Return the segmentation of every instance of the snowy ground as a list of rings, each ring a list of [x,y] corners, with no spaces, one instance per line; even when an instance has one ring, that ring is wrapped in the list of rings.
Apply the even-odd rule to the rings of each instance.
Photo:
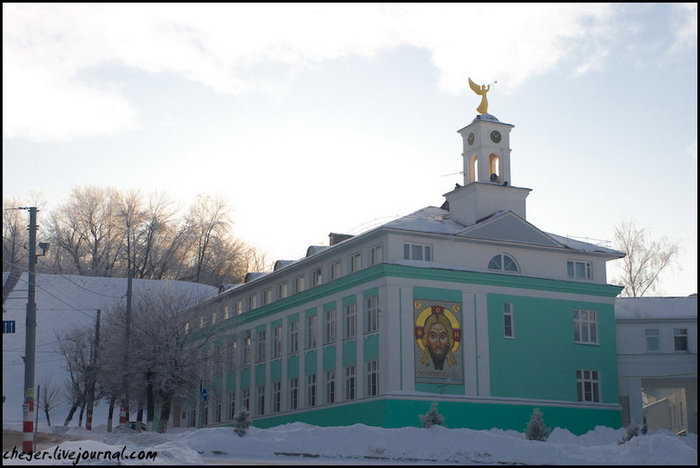
[[[77,454],[104,451],[138,455],[140,450],[158,452],[154,461],[122,459],[123,464],[399,464],[445,464],[612,465],[616,464],[635,465],[697,465],[697,435],[676,436],[664,430],[637,437],[621,445],[617,445],[625,430],[600,427],[579,437],[559,428],[554,429],[547,442],[527,441],[523,433],[502,430],[478,431],[466,429],[450,429],[438,426],[427,429],[413,428],[385,429],[357,424],[349,427],[319,427],[301,423],[292,423],[268,429],[251,428],[244,437],[237,436],[232,428],[174,429],[167,434],[126,432],[107,433],[104,426],[99,426],[91,433],[81,428],[68,428],[69,434],[89,437],[94,440],[66,441],[56,446],[42,447],[47,458],[30,461],[5,458],[8,452],[4,452],[3,464],[76,464],[75,459],[55,460],[56,454],[67,456],[71,450]],[[78,464],[118,464],[114,461],[93,459],[79,459]],[[22,430],[18,426],[5,423],[5,429]],[[53,429],[62,433],[67,429],[61,426]]]

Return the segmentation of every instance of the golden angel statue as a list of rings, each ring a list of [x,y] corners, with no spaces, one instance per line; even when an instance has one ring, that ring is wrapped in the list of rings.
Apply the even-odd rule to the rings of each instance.
[[[490,85],[483,85],[479,86],[470,79],[472,78],[468,78],[470,88],[478,95],[482,96],[481,102],[479,106],[475,109],[481,114],[487,114],[488,112],[487,92],[490,90]]]

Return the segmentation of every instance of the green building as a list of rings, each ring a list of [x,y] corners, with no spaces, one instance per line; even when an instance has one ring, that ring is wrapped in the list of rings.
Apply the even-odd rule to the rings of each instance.
[[[620,427],[614,305],[621,287],[606,284],[606,262],[624,256],[621,252],[541,231],[526,220],[526,199],[531,189],[513,186],[510,170],[510,126],[489,114],[480,114],[459,132],[463,140],[464,184],[447,193],[442,207],[428,207],[355,236],[331,234],[328,246],[310,246],[304,259],[276,262],[272,273],[248,273],[245,283],[226,290],[197,309],[190,331],[215,327],[217,335],[206,352],[212,357],[202,371],[202,387],[208,391],[205,403],[196,395],[174,412],[173,425],[229,425],[238,411],[248,409],[254,426],[267,427],[297,421],[320,425],[349,425],[357,423],[387,427],[420,426],[419,418],[436,401],[448,427],[524,429],[534,408],[540,408],[549,427],[560,426],[580,435],[598,425]]]

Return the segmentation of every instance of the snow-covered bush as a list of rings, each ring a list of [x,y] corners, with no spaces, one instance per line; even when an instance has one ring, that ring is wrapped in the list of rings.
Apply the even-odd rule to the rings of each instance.
[[[629,425],[626,429],[625,434],[622,438],[618,440],[618,445],[624,444],[626,442],[639,435],[639,430],[638,426],[634,425]]]
[[[424,428],[428,428],[434,425],[444,425],[444,417],[437,412],[437,403],[433,402],[429,411],[424,415],[419,415],[420,420]]]
[[[539,408],[535,408],[532,413],[526,431],[526,438],[529,440],[546,441],[550,434],[551,430],[545,426],[542,413]]]
[[[245,435],[250,425],[249,412],[241,410],[235,417],[234,420],[234,431],[241,437]]]

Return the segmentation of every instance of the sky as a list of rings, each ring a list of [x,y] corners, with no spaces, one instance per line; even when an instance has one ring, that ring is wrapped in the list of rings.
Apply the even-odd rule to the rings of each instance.
[[[461,138],[456,131],[472,122],[481,98],[468,89],[468,77],[480,84],[494,83],[488,95],[490,114],[515,126],[511,133],[511,185],[533,189],[527,200],[527,220],[544,231],[596,243],[612,242],[615,225],[630,219],[653,239],[665,238],[680,245],[679,264],[663,275],[656,295],[685,296],[697,292],[697,4],[191,4],[3,4],[3,197],[32,202],[38,193],[46,212],[66,201],[73,187],[93,185],[168,194],[185,208],[200,192],[229,200],[236,236],[266,252],[268,261],[303,258],[309,245],[327,245],[329,232],[357,233],[427,206],[440,206],[456,182],[462,183]],[[608,282],[614,282],[618,261],[608,264]]]

